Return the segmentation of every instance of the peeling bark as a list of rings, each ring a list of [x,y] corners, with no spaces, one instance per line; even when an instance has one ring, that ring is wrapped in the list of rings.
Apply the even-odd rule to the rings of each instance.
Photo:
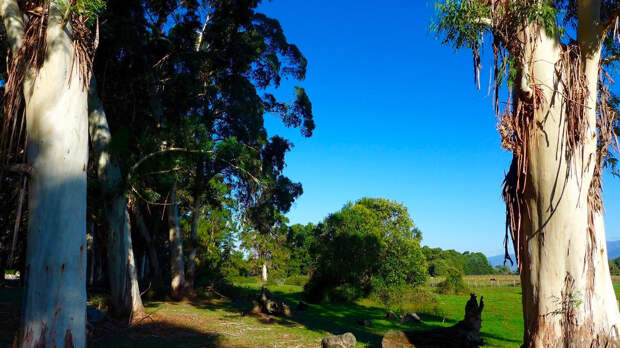
[[[73,45],[69,31],[62,23],[62,11],[59,1],[50,1],[46,41],[47,48],[43,64],[37,73],[31,70],[26,75],[23,85],[26,108],[26,125],[28,137],[27,158],[32,167],[29,191],[29,225],[27,238],[26,283],[21,342],[22,347],[85,347],[86,293],[86,169],[88,157],[87,97],[78,63],[73,65]],[[23,31],[22,17],[16,2],[4,0],[1,5],[2,14],[14,55],[21,42]]]
[[[548,36],[542,27],[535,23],[526,27],[523,55],[534,92],[532,99],[519,91],[514,95],[521,113],[517,116],[525,126],[525,137],[513,150],[515,156],[506,180],[505,197],[510,218],[518,214],[511,227],[515,252],[519,257],[520,276],[523,287],[524,347],[595,347],[620,346],[618,329],[620,318],[607,263],[606,241],[602,213],[602,202],[596,202],[600,189],[600,181],[596,181],[597,169],[597,106],[601,36],[597,29],[600,1],[579,1],[578,46],[563,46],[557,36]]]

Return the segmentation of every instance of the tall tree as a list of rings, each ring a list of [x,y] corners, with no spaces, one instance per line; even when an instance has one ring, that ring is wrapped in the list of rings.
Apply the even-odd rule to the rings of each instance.
[[[104,109],[97,94],[96,82],[93,77],[90,82],[88,99],[89,109],[89,132],[93,150],[94,158],[104,209],[106,224],[106,231],[107,267],[111,292],[111,312],[118,317],[130,314],[132,318],[137,318],[144,313],[138,282],[131,235],[131,225],[127,206],[128,202],[127,198],[124,194],[124,182],[117,159],[112,157],[110,147],[112,138]]]
[[[87,25],[89,10],[100,5],[95,1],[74,1],[75,7],[63,1],[27,1],[21,8],[15,0],[5,0],[0,3],[0,10],[11,49],[11,61],[5,86],[6,122],[10,125],[25,109],[26,131],[28,139],[27,160],[30,174],[29,201],[29,226],[27,239],[26,286],[20,344],[24,347],[47,346],[85,347],[86,265],[86,171],[88,159],[87,87],[90,76],[90,61],[94,46]]]
[[[509,233],[515,248],[523,288],[524,342],[525,347],[599,347],[620,344],[620,315],[608,268],[601,190],[603,165],[613,140],[613,126],[617,116],[609,91],[610,76],[604,71],[617,57],[620,50],[615,33],[620,9],[616,1],[598,0],[527,0],[523,1],[449,0],[438,6],[439,17],[436,27],[454,47],[467,47],[473,50],[475,74],[479,72],[483,42],[491,43],[495,59],[495,94],[496,112],[500,115],[499,88],[506,83],[510,89],[507,107],[500,116],[499,129],[504,147],[513,153],[513,161],[505,179],[503,194],[507,209],[507,240]]]

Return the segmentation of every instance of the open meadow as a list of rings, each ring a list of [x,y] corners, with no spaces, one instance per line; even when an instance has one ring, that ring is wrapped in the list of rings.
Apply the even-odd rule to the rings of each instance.
[[[144,303],[150,316],[131,327],[119,322],[109,321],[92,329],[89,339],[89,347],[151,347],[318,347],[322,338],[328,335],[352,332],[358,340],[357,347],[379,347],[383,334],[389,330],[418,330],[452,325],[462,319],[468,295],[440,295],[438,306],[420,311],[424,304],[410,304],[403,309],[418,309],[422,323],[403,323],[396,319],[386,319],[387,310],[380,304],[369,299],[364,299],[351,304],[309,304],[306,311],[294,311],[291,318],[267,316],[255,316],[249,313],[252,298],[257,294],[262,284],[251,279],[247,283],[237,282],[227,293],[226,299],[217,295],[195,297],[178,302],[166,301],[148,301]],[[481,336],[488,347],[520,347],[523,328],[521,305],[521,287],[512,285],[514,280],[518,283],[518,276],[466,276],[464,280],[472,292],[484,297],[485,307],[482,316]],[[0,288],[0,347],[9,346],[16,328],[21,299],[21,288]],[[285,301],[293,310],[301,298],[303,287],[298,285],[274,284],[266,286],[275,296]],[[96,305],[102,301],[101,296],[90,298],[90,305]],[[620,295],[620,281],[616,278],[614,284],[616,295]],[[357,325],[359,320],[369,320],[373,323],[369,326]],[[435,280],[431,279],[427,284],[430,289]]]

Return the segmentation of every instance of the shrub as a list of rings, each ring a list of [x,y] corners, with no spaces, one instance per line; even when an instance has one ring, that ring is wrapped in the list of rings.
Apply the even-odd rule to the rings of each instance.
[[[405,285],[422,285],[427,277],[427,265],[420,247],[421,233],[414,226],[406,207],[396,202],[383,199],[364,198],[354,203],[349,203],[341,210],[329,216],[316,228],[312,246],[314,277],[303,287],[307,301],[324,301],[327,297],[331,300],[354,300],[367,295],[376,287],[378,292],[395,291]],[[392,295],[384,295],[386,299]]]
[[[396,313],[402,315],[407,312],[421,313],[440,316],[444,314],[439,309],[439,296],[427,288],[423,287],[402,286],[397,288],[393,287],[384,289],[379,291],[374,290],[371,296],[373,300],[383,303],[388,310]]]
[[[438,284],[438,292],[442,294],[463,294],[467,292],[467,289],[463,281],[462,277],[463,273],[459,270],[455,268],[449,268],[447,272],[445,280]]]
[[[271,276],[273,277],[268,278],[267,282],[264,284],[269,285],[282,285],[285,283],[285,279],[282,277],[277,277]]]
[[[288,285],[303,286],[309,281],[309,277],[306,275],[292,275],[285,280],[285,284]]]

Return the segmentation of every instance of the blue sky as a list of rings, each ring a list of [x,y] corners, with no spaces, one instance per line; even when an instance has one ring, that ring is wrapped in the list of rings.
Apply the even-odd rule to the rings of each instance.
[[[260,11],[279,20],[289,41],[297,45],[309,62],[306,80],[301,83],[311,99],[317,128],[312,138],[302,138],[298,131],[284,128],[274,116],[266,121],[270,133],[284,135],[296,145],[287,157],[286,175],[303,184],[304,192],[287,215],[292,223],[318,222],[350,201],[365,197],[383,197],[406,204],[415,223],[422,231],[424,239],[422,244],[446,249],[481,251],[490,256],[502,253],[505,215],[501,192],[501,184],[512,155],[501,148],[487,83],[492,62],[488,57],[483,61],[482,90],[474,87],[471,52],[465,50],[457,52],[441,43],[428,29],[433,15],[434,1],[386,0],[381,2],[352,0],[275,0],[261,5]],[[608,240],[620,240],[620,179],[604,177],[604,194]],[[279,93],[292,98],[292,84],[284,82]]]

